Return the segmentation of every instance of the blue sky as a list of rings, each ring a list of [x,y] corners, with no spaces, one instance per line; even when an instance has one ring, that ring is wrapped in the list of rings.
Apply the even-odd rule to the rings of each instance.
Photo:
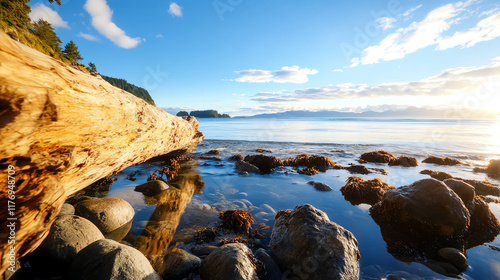
[[[33,18],[43,18],[52,23],[64,43],[72,40],[77,44],[86,64],[93,61],[101,74],[124,79],[149,91],[158,106],[176,114],[177,110],[214,109],[233,115],[248,115],[289,110],[318,110],[325,109],[349,111],[382,110],[415,106],[433,108],[475,109],[500,111],[500,2],[493,0],[435,1],[391,0],[387,1],[275,0],[156,1],[92,0],[81,1],[63,0],[61,6],[43,1],[30,1]]]

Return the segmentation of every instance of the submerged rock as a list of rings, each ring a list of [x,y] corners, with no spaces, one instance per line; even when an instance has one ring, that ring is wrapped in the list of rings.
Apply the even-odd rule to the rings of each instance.
[[[219,150],[215,149],[213,149],[207,152],[206,153],[206,154],[211,155],[217,155],[219,154]]]
[[[38,248],[36,252],[45,258],[47,257],[58,263],[65,264],[70,264],[73,260],[79,251],[95,241],[100,239],[104,239],[104,237],[100,230],[92,223],[86,219],[75,215],[64,215],[58,217],[52,225],[49,234]]]
[[[347,201],[351,202],[351,204],[356,205],[363,203],[372,205],[380,201],[385,193],[389,190],[396,188],[383,182],[379,179],[374,179],[366,181],[362,178],[358,177],[349,177],[346,181],[346,183],[340,190]]]
[[[442,158],[435,157],[431,155],[422,161],[425,163],[430,163],[440,165],[456,165],[461,164],[461,162],[455,159],[449,158],[450,157]]]
[[[269,254],[265,249],[261,248],[255,252],[255,256],[259,261],[263,263],[265,271],[265,275],[260,279],[264,280],[268,280],[283,279],[283,276],[279,267],[272,257]]]
[[[219,217],[221,221],[220,228],[222,229],[231,230],[238,233],[248,234],[252,225],[254,221],[251,214],[244,210],[230,210],[219,213]]]
[[[169,188],[168,184],[161,180],[152,180],[140,185],[135,187],[134,191],[140,192],[144,194],[146,196],[155,196],[159,194],[163,191]]]
[[[313,279],[357,279],[358,277],[360,255],[358,249],[358,243],[353,234],[335,223],[330,221],[326,213],[308,204],[296,207],[293,211],[278,211],[270,242],[270,246],[277,262],[284,272],[284,276],[302,280]]]
[[[308,181],[307,184],[312,185],[316,190],[321,191],[331,191],[334,189],[332,188],[326,184],[319,182],[312,181]]]
[[[382,151],[377,151],[365,153],[361,155],[360,160],[367,162],[382,163],[388,163],[393,161],[397,159],[396,158],[395,156],[385,151],[381,150]]]
[[[425,179],[414,182],[411,186],[405,186],[386,192],[382,200],[370,208],[370,215],[380,227],[385,240],[390,248],[397,249],[414,249],[420,251],[435,251],[444,247],[451,247],[462,248],[463,242],[470,219],[470,214],[460,197],[443,182],[433,179]]]
[[[282,161],[280,159],[273,156],[267,156],[260,154],[258,155],[247,155],[244,160],[245,161],[256,166],[264,173],[269,173],[277,167],[283,165]]]
[[[389,162],[390,167],[391,166],[395,166],[412,167],[418,166],[418,162],[416,158],[407,156],[400,156],[400,157],[394,160]]]
[[[433,178],[438,180],[443,181],[447,179],[453,178],[453,176],[447,173],[438,171],[429,170],[425,169],[427,170],[423,170],[419,173],[422,174],[429,175]]]
[[[308,167],[306,168],[297,170],[298,173],[301,174],[310,176],[318,174],[318,171],[313,167]]]
[[[231,243],[220,247],[215,250],[202,261],[200,269],[200,278],[206,280],[252,280],[259,279],[258,274],[258,266],[261,266],[254,258],[250,249],[244,244]]]
[[[468,267],[467,258],[463,253],[462,251],[455,248],[451,248],[447,247],[448,248],[443,248],[439,250],[438,251],[438,255],[444,259],[448,261],[453,265],[460,271],[465,271]]]
[[[75,213],[78,215],[87,219],[96,225],[105,235],[127,224],[133,219],[135,212],[132,206],[125,200],[117,198],[102,198],[100,199],[85,200],[79,203],[75,206]]]
[[[89,245],[79,252],[70,268],[69,275],[69,279],[76,280],[86,280],[90,279],[97,280],[113,280],[130,279],[153,280],[161,280],[145,256],[141,252],[136,249],[109,239],[101,239]]]

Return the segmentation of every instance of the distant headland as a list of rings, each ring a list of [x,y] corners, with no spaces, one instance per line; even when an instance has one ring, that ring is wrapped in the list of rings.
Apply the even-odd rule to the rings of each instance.
[[[219,114],[217,110],[203,110],[199,111],[192,111],[189,113],[186,111],[180,111],[175,115],[180,117],[185,116],[193,116],[197,118],[231,118],[231,116],[227,114]]]

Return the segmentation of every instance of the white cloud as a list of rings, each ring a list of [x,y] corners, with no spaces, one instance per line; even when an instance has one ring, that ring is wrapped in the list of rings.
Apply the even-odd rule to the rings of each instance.
[[[162,38],[165,37],[161,34],[158,34],[157,33],[156,38]]]
[[[70,29],[70,28],[67,22],[62,20],[62,19],[57,12],[48,7],[43,4],[39,3],[37,3],[31,8],[31,12],[28,14],[33,23],[39,19],[42,19],[48,22],[55,28],[60,27]]]
[[[500,56],[498,57],[496,57],[491,60],[497,61],[500,61]]]
[[[97,41],[100,40],[96,37],[92,35],[88,34],[86,34],[81,32],[76,35],[90,41]]]
[[[477,23],[476,27],[461,31],[457,32],[451,36],[444,38],[440,40],[437,48],[440,50],[445,50],[453,47],[460,46],[468,48],[473,46],[478,43],[484,41],[488,41],[500,37],[500,12],[484,19]]]
[[[299,65],[290,67],[286,66],[278,70],[273,71],[269,70],[261,70],[253,69],[238,71],[234,71],[242,77],[233,80],[238,82],[259,83],[273,82],[276,83],[304,83],[308,81],[308,75],[313,75],[318,73],[318,71],[314,69],[313,70],[306,68],[300,69]]]
[[[380,27],[384,30],[395,27],[394,26],[394,24],[397,20],[394,18],[384,17],[383,17],[376,19],[376,22],[379,23]]]
[[[116,24],[112,22],[112,18],[113,12],[107,4],[106,0],[87,0],[84,6],[85,10],[89,13],[92,18],[92,26],[101,34],[110,40],[118,46],[122,48],[128,49],[136,47],[142,40],[140,37],[132,38],[126,35],[125,31],[119,28]]]
[[[449,30],[452,25],[458,22],[457,16],[464,12],[466,7],[473,3],[476,0],[470,0],[466,2],[459,2],[445,5],[435,9],[428,13],[425,19],[419,22],[413,22],[408,27],[398,29],[383,39],[378,45],[370,46],[364,49],[360,58],[357,57],[352,60],[351,68],[361,64],[371,64],[403,58],[408,54],[415,52],[418,50],[438,43],[441,38],[441,34],[445,31]]]
[[[487,11],[482,12],[479,16],[479,17],[488,16],[492,15],[494,13],[500,9],[498,8],[494,8],[494,9]]]
[[[179,5],[174,2],[172,2],[169,7],[168,14],[169,12],[172,16],[181,17],[183,16],[182,10],[183,8],[179,6]]]
[[[490,65],[479,67],[461,67],[445,70],[441,74],[421,80],[415,81],[395,83],[384,83],[375,86],[371,86],[364,84],[355,84],[349,83],[334,85],[330,85],[318,88],[312,88],[300,89],[292,91],[281,91],[273,93],[266,92],[256,94],[251,100],[259,102],[276,102],[309,101],[334,100],[364,98],[384,97],[393,96],[446,96],[464,94],[480,88],[491,86],[492,84],[496,87],[491,91],[496,92],[500,91],[500,63],[497,62]]]
[[[342,69],[336,69],[332,70],[332,72],[344,72],[344,70]]]
[[[402,16],[407,17],[408,17],[418,9],[422,7],[422,4],[421,4],[417,6],[408,10],[402,14]]]

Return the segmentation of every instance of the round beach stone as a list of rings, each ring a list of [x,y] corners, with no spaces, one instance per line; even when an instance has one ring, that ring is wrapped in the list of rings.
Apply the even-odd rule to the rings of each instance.
[[[163,191],[169,188],[168,184],[163,181],[159,180],[152,180],[140,185],[136,186],[134,190],[142,193],[146,196],[155,196],[159,194]]]
[[[104,237],[100,230],[92,223],[86,219],[75,215],[64,215],[58,217],[53,224],[48,235],[37,250],[42,256],[48,256],[61,263],[71,263],[77,253],[88,245],[97,240],[103,239]]]
[[[125,200],[117,198],[102,198],[98,199],[86,200],[79,203],[75,206],[75,214],[90,220],[93,223],[105,234],[122,227],[133,219],[135,212],[131,205]]]
[[[443,181],[443,182],[458,195],[466,206],[474,199],[475,195],[475,188],[471,185],[467,183],[460,180],[454,179],[447,179]]]
[[[64,203],[58,215],[60,216],[65,215],[73,215],[75,214],[75,210],[74,206],[68,203]]]
[[[192,273],[198,272],[201,262],[200,258],[189,253],[182,249],[174,248],[165,258],[165,262],[166,268],[162,274],[162,278],[165,279],[180,280],[187,277]]]
[[[251,251],[245,244],[239,243],[231,243],[218,248],[215,250],[203,260],[200,269],[200,273],[201,279],[208,280],[251,280],[258,279],[255,262]]]
[[[455,248],[443,248],[438,251],[438,255],[452,264],[460,271],[464,271],[468,268],[467,257],[459,250]]]
[[[129,279],[152,280],[162,280],[154,270],[146,257],[141,252],[136,249],[109,239],[101,239],[89,245],[79,252],[76,257],[70,268],[69,275],[69,279],[76,280],[85,280],[89,279],[98,280],[114,280]]]

